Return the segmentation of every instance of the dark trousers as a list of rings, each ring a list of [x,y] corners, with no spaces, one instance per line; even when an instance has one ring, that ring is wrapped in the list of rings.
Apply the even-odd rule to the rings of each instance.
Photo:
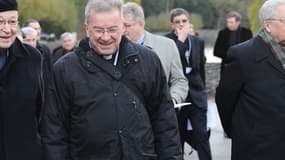
[[[206,115],[207,111],[205,109],[201,109],[193,105],[189,105],[191,106],[185,106],[180,109],[181,110],[176,112],[179,125],[180,137],[182,148],[184,152],[184,142],[188,142],[186,141],[189,140],[189,131],[187,131],[187,123],[188,119],[190,119],[192,127],[191,143],[194,144],[197,151],[198,152],[199,160],[210,160],[212,159],[211,154],[209,139],[207,131],[207,119]]]

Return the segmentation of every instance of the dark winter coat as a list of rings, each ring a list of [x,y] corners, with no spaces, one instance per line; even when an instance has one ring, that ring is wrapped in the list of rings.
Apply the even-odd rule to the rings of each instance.
[[[26,160],[41,160],[41,155],[40,140],[38,134],[38,123],[40,114],[40,110],[42,106],[41,90],[44,88],[40,87],[41,71],[41,56],[39,52],[30,46],[22,44],[17,38],[16,40],[9,49],[9,55],[6,63],[4,67],[0,72],[0,160],[17,160],[21,159]]]
[[[221,80],[216,93],[216,101],[221,120],[225,131],[232,139],[232,160],[284,160],[285,136],[285,128],[283,127],[285,123],[285,91],[285,72],[279,60],[277,60],[272,52],[271,46],[267,45],[259,36],[244,43],[235,46],[229,49],[227,62],[221,76]]]
[[[157,56],[150,50],[139,45],[133,43],[123,37],[120,47],[118,63],[116,67],[111,63],[104,59],[89,48],[88,42],[80,42],[81,46],[73,52],[66,55],[57,61],[54,67],[55,71],[55,80],[59,96],[58,101],[61,105],[58,107],[46,107],[43,118],[42,128],[45,156],[47,160],[157,160],[178,160],[182,159],[181,150],[178,135],[177,123],[173,105],[167,86],[166,78],[159,60]]]
[[[222,69],[223,69],[224,61],[226,57],[228,49],[231,47],[230,42],[230,32],[231,32],[228,28],[224,28],[226,29],[221,30],[218,34],[214,47],[214,56],[218,57],[222,59],[221,68]],[[239,27],[237,31],[237,36],[238,42],[235,43],[237,44],[243,42],[252,38],[252,32],[248,29],[243,27]]]
[[[181,63],[182,61],[183,71],[185,76],[188,80],[189,89],[187,98],[186,99],[187,102],[190,102],[201,109],[206,110],[207,108],[207,97],[205,89],[205,67],[204,48],[204,43],[198,37],[194,36],[190,36],[187,38],[190,38],[191,42],[191,52],[189,60],[189,65],[185,57],[185,52],[190,49],[189,48],[189,44],[188,40],[184,43],[178,40],[178,38],[174,32],[170,32],[165,36],[173,40],[174,40],[178,48],[180,55]],[[191,73],[190,74],[186,74],[186,67],[191,67],[192,69]]]

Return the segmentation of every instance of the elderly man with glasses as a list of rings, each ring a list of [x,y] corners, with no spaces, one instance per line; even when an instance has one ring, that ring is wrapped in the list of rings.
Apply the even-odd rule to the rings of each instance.
[[[123,36],[124,30],[121,8],[124,3],[120,0],[91,0],[86,4],[85,15],[85,29],[88,39],[84,39],[80,46],[72,52],[61,58],[54,64],[55,79],[58,96],[54,95],[53,107],[46,108],[43,114],[42,127],[43,146],[46,160],[61,160],[65,159],[82,160],[148,160],[152,159],[167,160],[181,160],[182,156],[179,138],[177,123],[172,99],[169,93],[165,74],[159,59],[155,53],[149,49],[137,44],[135,44]]]
[[[224,70],[222,73],[220,83],[217,89],[216,96],[216,101],[224,130],[232,140],[232,160],[266,160],[270,159],[279,160],[284,160],[285,134],[285,129],[283,126],[285,122],[285,55],[285,0],[266,0],[259,11],[259,17],[261,25],[261,29],[257,36],[245,42],[230,48],[227,57]]]

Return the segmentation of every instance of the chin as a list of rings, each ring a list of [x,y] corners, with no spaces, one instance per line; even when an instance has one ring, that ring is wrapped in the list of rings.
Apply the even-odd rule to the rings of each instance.
[[[1,43],[0,41],[0,48],[10,48],[12,44],[13,43]]]
[[[100,51],[99,49],[99,54],[104,55],[111,55],[115,53],[117,51],[113,49],[101,49]]]

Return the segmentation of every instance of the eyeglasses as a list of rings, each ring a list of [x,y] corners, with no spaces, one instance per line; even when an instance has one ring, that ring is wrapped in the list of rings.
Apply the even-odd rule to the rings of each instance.
[[[285,23],[285,18],[281,18],[283,19],[279,18],[280,19],[275,18],[270,18],[272,19],[267,19],[273,21],[278,21],[282,23]]]
[[[185,23],[189,20],[186,19],[182,19],[184,20],[177,20],[173,22],[176,24],[180,24],[181,22],[184,23]]]
[[[6,24],[7,24],[11,27],[17,27],[18,25],[18,21],[16,20],[6,20],[0,19],[0,28],[4,27],[5,25]]]
[[[116,27],[114,28],[106,28],[108,29],[100,28],[91,28],[91,31],[97,35],[101,35],[100,36],[104,34],[105,33],[109,33],[111,35],[117,34],[119,32],[120,28]]]

